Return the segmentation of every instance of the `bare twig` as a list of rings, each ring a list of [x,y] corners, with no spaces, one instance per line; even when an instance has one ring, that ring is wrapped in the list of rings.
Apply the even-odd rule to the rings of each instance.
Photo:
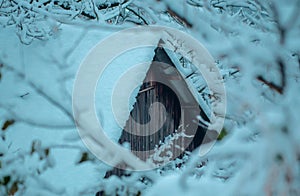
[[[192,28],[193,27],[192,23],[191,23],[185,18],[181,16],[169,7],[168,6],[167,11],[170,15],[172,17],[177,21],[182,24],[189,28]]]
[[[268,81],[261,75],[257,76],[257,80],[258,80],[263,83],[267,85],[267,86],[273,90],[274,90],[280,94],[283,94],[285,86],[286,86],[286,79],[285,66],[281,59],[280,58],[277,62],[278,64],[281,77],[281,83],[282,84],[278,85],[272,82]]]
[[[128,7],[126,9],[133,13],[135,15],[140,19],[142,20],[144,24],[148,25],[148,22],[138,13],[133,9]]]

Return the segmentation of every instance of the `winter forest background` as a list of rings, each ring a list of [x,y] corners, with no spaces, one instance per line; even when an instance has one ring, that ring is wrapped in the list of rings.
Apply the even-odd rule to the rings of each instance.
[[[300,195],[300,131],[299,127],[300,95],[300,0],[240,0],[81,0],[0,0],[0,136],[0,195],[93,195],[101,189],[108,195],[281,195]],[[182,160],[177,160],[161,168],[145,172],[134,172],[130,177],[103,179],[105,172],[111,168],[94,157],[84,145],[78,135],[72,115],[72,89],[76,72],[82,60],[96,43],[115,32],[139,25],[159,25],[173,27],[186,32],[201,42],[213,56],[225,80],[227,103],[225,124],[219,139],[209,153],[202,157],[195,153]],[[111,83],[115,75],[121,74],[120,64],[127,66],[153,58],[153,48],[130,52],[114,62],[103,81],[107,85],[102,89],[97,89],[99,115],[106,127],[114,126],[106,106],[112,87]],[[180,168],[176,167],[180,161],[186,162]],[[117,133],[108,133],[113,140]]]

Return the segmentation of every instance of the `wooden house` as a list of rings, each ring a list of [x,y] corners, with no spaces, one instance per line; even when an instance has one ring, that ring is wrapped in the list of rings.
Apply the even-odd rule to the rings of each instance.
[[[180,72],[178,60],[162,47],[158,46],[155,50],[155,54],[152,62],[137,96],[136,101],[119,139],[120,144],[128,143],[132,152],[142,160],[146,161],[150,159],[154,163],[159,165],[176,158],[180,158],[185,151],[191,151],[199,146],[203,141],[207,127],[198,120],[197,116],[201,116],[205,121],[209,121],[208,114],[202,109],[195,93],[195,89],[191,89],[191,85],[187,81],[194,73],[186,75]],[[111,171],[107,172],[105,178],[114,175],[123,175],[123,170],[115,168]],[[165,109],[158,107],[152,107],[152,112],[149,109],[153,103],[159,103],[163,105]],[[168,143],[167,148],[162,146]],[[161,124],[161,126],[155,126],[155,124]]]

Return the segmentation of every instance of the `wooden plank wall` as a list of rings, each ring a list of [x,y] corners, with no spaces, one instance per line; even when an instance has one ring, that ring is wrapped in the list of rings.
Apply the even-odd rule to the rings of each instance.
[[[174,91],[167,86],[157,81],[157,68],[155,63],[152,63],[148,71],[143,84],[140,88],[136,101],[130,114],[132,119],[127,121],[118,143],[122,144],[126,142],[129,143],[131,151],[142,160],[146,160],[151,154],[149,154],[149,150],[154,150],[155,146],[160,145],[160,142],[164,142],[165,138],[176,131],[181,121],[181,114],[180,101]],[[205,128],[199,126],[194,136],[193,140],[186,149],[187,151],[191,151],[200,145],[206,132]],[[163,48],[158,47],[155,51],[155,55],[153,61],[165,63],[171,66],[175,67],[171,60]],[[159,102],[165,106],[166,114],[158,108],[154,112],[154,116],[150,117],[149,112],[150,105],[156,102]],[[153,131],[151,126],[138,126],[138,124],[147,125],[151,120],[155,120],[158,124],[165,120],[161,128],[153,134],[147,135]],[[124,171],[120,169],[115,168],[111,171],[107,172],[105,178],[114,175],[120,176],[124,175]],[[199,106],[197,111],[201,111],[199,115],[206,120],[208,119]],[[147,136],[143,136],[132,134],[136,131],[144,132]],[[162,75],[158,76],[162,78]],[[181,82],[184,82],[183,78]]]

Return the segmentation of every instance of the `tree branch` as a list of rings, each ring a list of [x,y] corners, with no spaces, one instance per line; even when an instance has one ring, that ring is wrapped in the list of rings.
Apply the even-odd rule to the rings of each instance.
[[[74,121],[72,113],[67,109],[60,103],[54,99],[45,92],[40,88],[36,86],[37,85],[33,82],[27,79],[26,82],[35,92],[41,96],[51,104],[57,108],[65,114],[68,119],[73,123],[71,124],[75,124]],[[9,71],[13,73],[18,77],[24,80],[25,80],[25,74],[19,71],[13,67],[7,65],[3,65],[3,69],[4,68]],[[37,123],[29,123],[33,125]],[[24,120],[23,120],[24,122],[26,121]]]
[[[285,66],[281,59],[280,58],[277,62],[277,64],[278,64],[281,77],[281,83],[282,84],[278,85],[272,82],[268,81],[261,75],[257,76],[257,80],[265,84],[270,88],[273,90],[274,90],[280,94],[283,94],[285,86],[286,86],[286,79]]]
[[[191,28],[193,27],[192,23],[191,23],[185,18],[181,16],[169,7],[168,6],[167,11],[170,15],[173,19],[174,17],[174,19],[182,24],[184,24],[186,27]]]

